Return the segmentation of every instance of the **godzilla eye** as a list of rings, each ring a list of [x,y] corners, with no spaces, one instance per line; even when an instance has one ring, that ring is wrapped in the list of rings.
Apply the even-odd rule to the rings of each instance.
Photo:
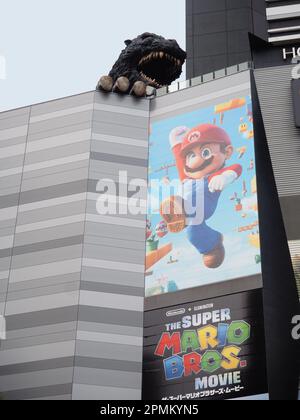
[[[210,149],[209,148],[205,148],[202,152],[201,155],[204,160],[207,160],[211,158],[212,157],[212,153]]]

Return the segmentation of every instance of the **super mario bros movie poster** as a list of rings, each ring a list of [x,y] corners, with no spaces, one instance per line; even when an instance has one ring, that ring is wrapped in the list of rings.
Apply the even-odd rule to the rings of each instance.
[[[268,390],[266,370],[266,362],[262,294],[261,290],[252,291],[205,300],[192,302],[181,306],[176,306],[145,312],[143,388],[143,398],[147,400],[185,401],[196,400],[219,400],[239,398],[261,394],[266,394]]]
[[[257,198],[254,137],[252,103],[250,96],[229,97],[227,101],[208,106],[201,107],[192,112],[156,122],[151,125],[149,168],[148,217],[147,226],[146,279],[146,296],[148,297],[261,273],[259,222]]]

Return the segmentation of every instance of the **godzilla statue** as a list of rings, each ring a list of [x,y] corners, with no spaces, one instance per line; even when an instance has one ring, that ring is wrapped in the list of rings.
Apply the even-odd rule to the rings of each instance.
[[[114,65],[108,76],[102,76],[96,88],[105,92],[116,92],[126,94],[130,94],[139,97],[151,95],[159,88],[170,85],[174,81],[181,75],[183,65],[186,59],[186,53],[181,49],[176,40],[169,40],[155,34],[149,33],[145,33],[132,40],[125,41],[126,48],[121,53],[118,60]]]

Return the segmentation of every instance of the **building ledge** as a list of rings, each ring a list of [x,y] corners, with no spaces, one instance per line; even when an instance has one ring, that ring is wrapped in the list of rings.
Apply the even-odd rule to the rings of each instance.
[[[245,62],[240,64],[221,69],[210,73],[208,73],[198,77],[184,81],[175,83],[167,87],[162,88],[157,91],[156,96],[159,97],[172,93],[187,89],[196,86],[222,78],[242,72],[249,70],[254,69],[253,62]]]

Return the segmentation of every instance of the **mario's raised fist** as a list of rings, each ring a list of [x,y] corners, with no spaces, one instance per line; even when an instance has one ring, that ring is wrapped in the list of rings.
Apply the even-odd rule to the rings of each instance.
[[[176,128],[172,130],[169,137],[170,145],[172,149],[176,146],[183,143],[184,139],[190,130],[190,129],[185,126],[179,126],[181,127],[176,127]]]
[[[222,173],[223,174],[213,176],[210,182],[208,187],[210,192],[212,193],[217,192],[222,192],[226,187],[230,185],[238,178],[238,174],[234,171],[232,170],[228,170]]]

